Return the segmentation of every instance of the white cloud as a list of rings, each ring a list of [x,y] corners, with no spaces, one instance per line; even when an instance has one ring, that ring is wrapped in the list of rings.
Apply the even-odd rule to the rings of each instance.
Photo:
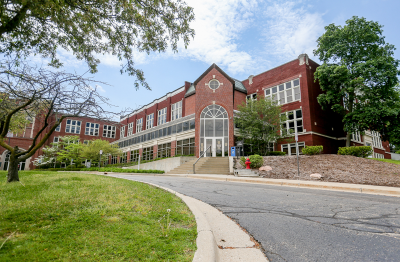
[[[106,91],[102,86],[98,85],[96,85],[96,89],[98,92],[105,93]]]
[[[268,19],[266,30],[264,32],[264,36],[267,40],[266,49],[268,53],[276,56],[281,59],[293,59],[302,53],[306,53],[311,57],[313,57],[313,49],[315,49],[317,45],[316,41],[320,35],[324,32],[324,22],[320,13],[312,13],[308,12],[302,7],[297,7],[298,3],[289,1],[290,2],[275,2],[269,6],[267,8],[264,14]]]

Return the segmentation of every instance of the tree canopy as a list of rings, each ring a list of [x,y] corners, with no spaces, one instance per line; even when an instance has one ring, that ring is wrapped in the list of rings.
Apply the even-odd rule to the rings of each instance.
[[[21,55],[38,54],[51,59],[51,64],[58,67],[62,65],[57,56],[57,49],[62,48],[73,53],[77,59],[86,61],[92,72],[96,72],[100,61],[96,54],[109,54],[117,56],[121,63],[121,73],[126,72],[136,78],[135,87],[138,88],[140,84],[149,89],[142,71],[134,67],[134,52],[165,52],[169,46],[175,53],[178,49],[178,44],[181,40],[185,47],[189,44],[190,38],[194,36],[194,30],[189,27],[189,23],[194,19],[193,9],[180,0],[91,0],[87,1],[75,0],[2,0],[0,6],[0,53],[17,53]]]
[[[382,28],[378,23],[354,16],[348,20],[344,26],[338,26],[331,24],[325,27],[325,32],[317,41],[318,45],[314,53],[324,63],[315,71],[315,81],[318,81],[324,93],[318,96],[318,101],[323,109],[330,108],[343,116],[344,130],[347,134],[346,146],[350,146],[351,134],[357,131],[373,130],[379,132],[385,141],[394,135],[400,111],[400,104],[395,87],[398,82],[399,67],[399,61],[393,57],[395,48],[393,45],[386,43]]]

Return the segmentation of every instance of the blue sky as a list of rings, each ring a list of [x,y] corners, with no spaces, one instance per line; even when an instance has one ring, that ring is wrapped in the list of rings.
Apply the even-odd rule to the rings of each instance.
[[[181,45],[178,54],[171,52],[151,54],[139,53],[135,55],[136,67],[143,70],[147,81],[152,89],[151,91],[141,88],[137,91],[133,85],[134,79],[125,74],[120,74],[120,61],[111,56],[99,56],[101,63],[98,73],[90,76],[97,80],[108,83],[108,85],[101,85],[101,94],[109,98],[110,103],[117,106],[110,110],[117,112],[124,108],[136,109],[183,85],[185,81],[193,82],[214,62],[232,77],[242,80],[246,79],[249,75],[255,75],[292,60],[302,53],[307,53],[313,60],[318,61],[311,52],[316,48],[316,40],[324,31],[324,27],[332,23],[339,25],[344,25],[345,21],[353,16],[364,17],[368,20],[378,21],[383,26],[384,34],[387,42],[400,48],[399,20],[400,0],[316,0],[284,1],[274,0],[270,1],[244,0],[186,0],[186,3],[194,8],[196,19],[191,25],[196,31],[196,35],[186,50]],[[84,72],[88,68],[84,62],[76,60],[70,53],[60,50],[59,54],[64,62],[66,71]],[[400,50],[396,50],[395,57],[400,60]]]

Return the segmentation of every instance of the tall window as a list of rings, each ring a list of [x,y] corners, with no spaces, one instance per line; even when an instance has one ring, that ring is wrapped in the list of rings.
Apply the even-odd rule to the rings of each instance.
[[[298,133],[304,132],[303,131],[303,125],[302,110],[300,109],[298,110],[290,111],[280,114],[283,116],[287,115],[286,116],[287,120],[282,123],[282,135],[288,134],[295,133],[296,128]]]
[[[195,138],[188,138],[190,139],[186,139],[178,141],[177,142],[176,151],[175,155],[194,155],[195,153]]]
[[[300,90],[300,83],[299,79],[297,79],[269,88],[268,88],[264,90],[265,98],[268,98],[277,101],[280,105],[289,103],[300,100],[301,99]]]
[[[132,150],[131,153],[130,158],[130,162],[138,162],[139,158],[139,150]]]
[[[124,152],[120,157],[120,163],[127,163],[127,152]]]
[[[80,134],[81,125],[81,121],[68,119],[67,120],[66,124],[66,128],[65,132],[68,133]]]
[[[59,137],[54,137],[53,142],[54,143],[58,143],[59,141]]]
[[[142,152],[143,158],[143,160],[153,160],[153,146],[145,148],[143,148],[143,154]]]
[[[122,126],[120,130],[120,138],[124,138],[125,136],[125,126]]]
[[[356,142],[360,142],[361,144],[361,136],[359,131],[358,131],[354,133],[352,133],[352,140]]]
[[[282,145],[282,151],[285,152],[286,152],[286,154],[290,156],[291,155],[296,155],[296,143],[291,143],[293,144],[288,144]],[[299,150],[299,154],[302,154],[302,150],[305,146],[305,143],[303,142],[299,142],[298,145]]]
[[[61,123],[56,127],[55,131],[58,132],[61,130]],[[56,122],[58,122],[60,119],[61,118],[56,118]]]
[[[375,147],[382,148],[382,144],[381,137],[379,133],[380,132],[372,131],[371,130],[373,145]]]
[[[152,128],[153,126],[154,120],[153,122],[154,118],[154,113],[147,115],[146,118],[146,130]]]
[[[252,101],[256,101],[257,97],[257,93],[253,93],[255,94],[247,95],[246,100],[246,104],[248,100]]]
[[[133,134],[133,122],[131,123],[129,123],[128,126],[127,136],[129,136]]]
[[[114,126],[108,125],[104,125],[103,128],[103,137],[114,138],[115,138],[116,131],[116,127]]]
[[[140,132],[142,131],[143,123],[143,118],[139,118],[141,119],[137,119],[136,122],[136,133]]]
[[[167,143],[159,145],[158,146],[157,158],[163,158],[170,157],[171,155],[171,143]]]
[[[96,136],[100,135],[99,134],[99,124],[95,123],[93,123],[87,122],[86,124],[85,131],[85,135]]]
[[[158,111],[158,121],[157,125],[160,125],[166,123],[167,109],[167,107],[164,108]]]
[[[174,104],[172,104],[171,109],[171,121],[178,119],[182,117],[182,101],[180,101]]]

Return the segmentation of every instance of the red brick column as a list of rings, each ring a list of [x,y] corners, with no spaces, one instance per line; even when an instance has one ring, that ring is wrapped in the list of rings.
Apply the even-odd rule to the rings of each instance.
[[[157,157],[158,145],[154,145],[153,148],[153,159],[156,159]]]
[[[173,141],[171,141],[171,156],[174,157],[175,156],[176,146],[177,141],[175,140]]]
[[[127,163],[131,162],[131,150],[130,150],[128,151],[127,152]]]

